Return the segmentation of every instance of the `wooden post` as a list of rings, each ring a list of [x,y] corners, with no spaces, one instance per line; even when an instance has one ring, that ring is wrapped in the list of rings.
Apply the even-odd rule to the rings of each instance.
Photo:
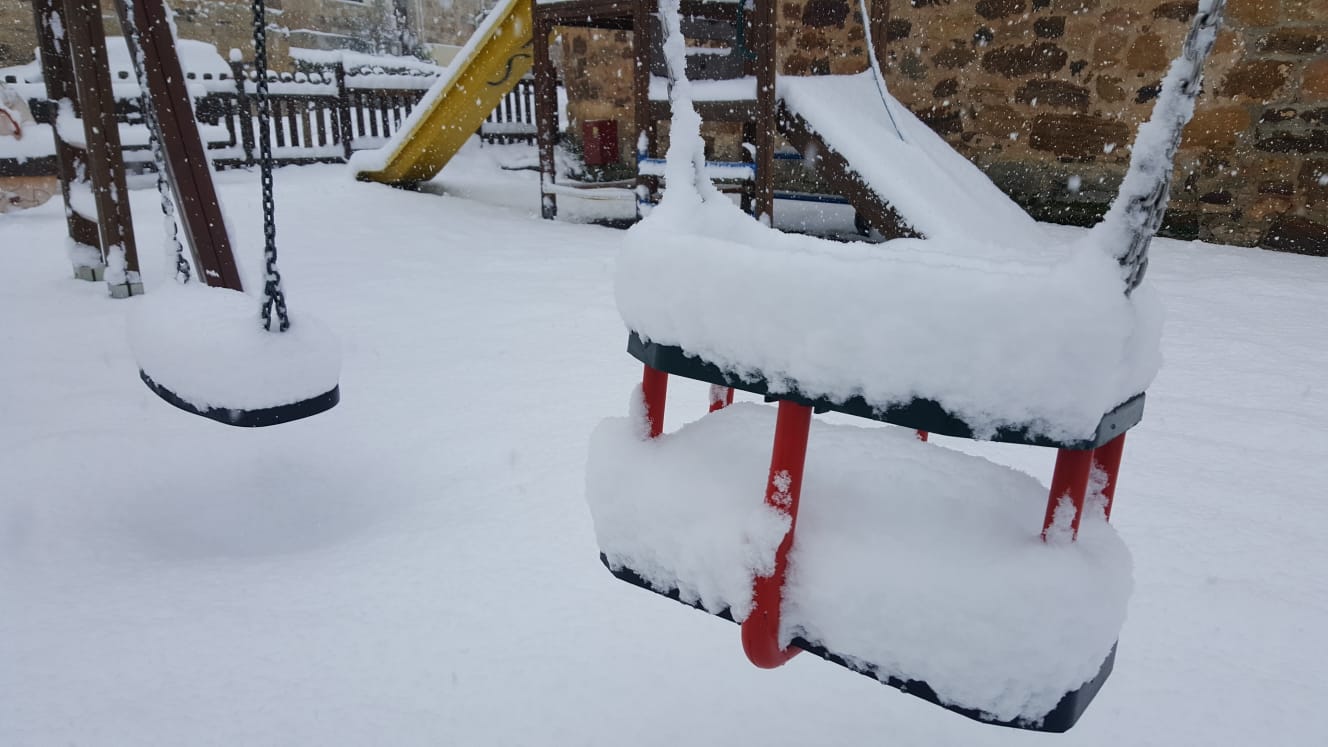
[[[234,59],[229,62],[235,84],[240,136],[246,167],[254,164],[255,139],[253,115],[249,98],[247,94],[247,77],[242,60]]]
[[[62,196],[64,202],[67,228],[74,250],[71,254],[74,276],[81,280],[98,281],[103,278],[104,264],[101,258],[99,231],[96,221],[79,213],[75,208],[71,195],[73,189],[91,189],[87,182],[87,166],[83,151],[62,139],[58,127],[53,126],[54,138]],[[79,112],[74,83],[73,64],[63,35],[57,36],[54,29],[62,27],[62,23],[53,25],[52,19],[59,12],[61,0],[33,0],[32,5],[39,42],[39,51],[48,99],[55,104],[66,99],[73,103],[75,117]],[[58,114],[50,117],[54,126]]]
[[[757,87],[756,118],[754,135],[756,174],[753,199],[753,211],[757,219],[769,225],[773,225],[774,179],[773,168],[777,133],[776,104],[776,50],[775,35],[777,7],[776,0],[755,0],[752,20],[753,40],[757,57],[755,62]]]
[[[888,30],[889,21],[891,16],[890,0],[867,0],[869,4],[869,23],[872,42],[872,49],[867,51],[875,57],[882,74],[887,69]]]
[[[349,93],[347,87],[345,67],[342,62],[338,61],[333,69],[335,81],[338,93],[337,114],[342,145],[345,159],[349,161],[353,152],[353,134],[351,116],[351,105]]]
[[[558,141],[558,112],[555,71],[550,56],[550,39],[552,29],[548,22],[538,17],[540,5],[536,4],[533,11],[535,17],[533,25],[535,92],[535,99],[539,156],[541,196],[541,216],[546,219],[553,220],[557,213],[556,197],[550,188],[556,183],[555,148]]]
[[[112,298],[123,298],[142,293],[123,160],[101,13],[97,0],[63,0],[64,30],[74,74],[75,99],[79,102],[86,146],[86,163],[97,213],[101,254],[108,269],[105,275]]]
[[[649,92],[651,74],[650,65],[652,46],[658,43],[654,38],[654,15],[657,11],[658,2],[642,0],[636,3],[633,12],[633,43],[634,65],[633,71],[635,139],[632,152],[651,157],[658,152],[658,128],[654,118]],[[658,178],[639,174],[639,167],[636,179],[636,198],[638,218],[644,217],[641,210],[643,202],[653,203],[659,187]],[[643,139],[645,148],[640,147]]]
[[[132,9],[127,6],[127,0],[115,0],[122,27],[136,26],[143,49],[135,49],[130,37],[126,34],[131,59],[143,66],[149,95],[155,111],[167,167],[167,179],[173,191],[185,238],[199,275],[209,286],[243,290],[204,148],[198,129],[176,49],[170,20],[162,0],[134,0]]]

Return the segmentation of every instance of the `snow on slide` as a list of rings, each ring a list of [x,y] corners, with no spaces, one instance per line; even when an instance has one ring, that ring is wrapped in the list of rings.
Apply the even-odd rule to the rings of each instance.
[[[943,702],[980,710],[1002,720],[1040,721],[1061,699],[1097,675],[1122,626],[1132,585],[1130,552],[1104,517],[1100,494],[1092,497],[1076,542],[1060,536],[1045,543],[1038,537],[1047,490],[1030,475],[923,441],[905,429],[856,427],[812,422],[797,532],[784,593],[781,642],[800,636],[839,655],[878,666],[882,674],[928,682]],[[753,575],[769,573],[788,520],[763,503],[775,407],[739,403],[656,439],[646,440],[641,417],[607,419],[593,434],[587,472],[587,493],[598,541],[611,566],[631,568],[663,593],[678,589],[683,600],[718,614],[728,608],[739,622],[751,613]]]
[[[846,158],[868,187],[899,213],[910,226],[927,238],[943,240],[955,238],[971,240],[978,238],[1008,246],[1034,245],[1047,240],[1043,230],[1025,211],[999,189],[982,172],[892,97],[888,113],[870,71],[856,75],[802,77],[780,76],[777,91],[788,110],[803,118],[823,141]]]
[[[352,171],[361,179],[391,184],[406,184],[428,180],[437,174],[481,125],[490,112],[531,68],[533,56],[528,48],[532,41],[533,0],[501,0],[426,94],[384,148],[356,153],[351,160]]]

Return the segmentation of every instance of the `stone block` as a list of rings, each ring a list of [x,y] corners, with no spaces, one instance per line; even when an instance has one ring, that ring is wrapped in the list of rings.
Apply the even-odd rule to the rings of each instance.
[[[1168,19],[1178,21],[1187,22],[1197,13],[1198,5],[1198,0],[1174,0],[1176,1],[1162,3],[1153,9],[1152,16],[1157,19]]]
[[[1171,61],[1171,52],[1163,38],[1158,34],[1152,32],[1139,34],[1127,53],[1125,59],[1127,67],[1134,70],[1152,72],[1160,72],[1166,70]]]
[[[960,87],[958,79],[954,78],[947,78],[937,83],[933,89],[932,96],[936,98],[947,98],[953,96],[958,93]]]
[[[1328,101],[1328,57],[1322,57],[1309,62],[1303,71],[1300,92],[1301,99],[1305,101]]]
[[[1247,108],[1236,105],[1215,107],[1202,107],[1197,110],[1189,125],[1185,128],[1181,147],[1224,150],[1234,148],[1240,137],[1251,125],[1251,117]]]
[[[1103,67],[1109,67],[1119,62],[1128,43],[1128,36],[1123,33],[1107,32],[1097,36],[1093,43],[1092,61],[1097,65]]]
[[[1034,32],[1037,37],[1047,39],[1055,39],[1064,36],[1065,32],[1065,16],[1058,16],[1054,17],[1038,19],[1034,22]]]
[[[1026,0],[978,0],[975,7],[977,14],[986,19],[990,20],[1002,18],[1023,13],[1026,7]]]
[[[1099,75],[1096,79],[1096,93],[1104,102],[1113,103],[1121,101],[1125,99],[1126,94],[1125,90],[1121,84],[1122,80],[1119,78],[1103,75]]]
[[[1328,158],[1318,159],[1305,159],[1297,176],[1297,189],[1304,196],[1310,206],[1323,203],[1328,203]]]
[[[815,28],[831,27],[844,28],[850,10],[847,0],[808,0],[804,8],[801,18],[804,26]]]
[[[1281,16],[1281,8],[1282,0],[1228,0],[1226,8],[1226,17],[1230,22],[1249,27],[1261,27],[1275,25]]]
[[[1321,22],[1328,16],[1328,12],[1325,8],[1324,0],[1282,0],[1282,18],[1288,21]]]
[[[1004,104],[991,104],[978,109],[972,123],[972,128],[979,133],[1002,140],[1008,140],[1013,135],[1017,137],[1025,130],[1027,123],[1025,118],[1012,107]]]
[[[1276,218],[1273,223],[1261,238],[1258,244],[1264,248],[1310,255],[1328,257],[1328,225],[1297,215],[1284,214]]]
[[[1091,98],[1090,91],[1086,88],[1066,81],[1051,79],[1038,79],[1029,81],[1015,91],[1015,102],[1035,106],[1047,106],[1057,108],[1067,108],[1082,112],[1087,111]]]
[[[1282,28],[1260,37],[1257,47],[1261,52],[1269,54],[1300,55],[1320,54],[1328,50],[1328,29]]]
[[[986,53],[982,59],[982,65],[985,70],[1012,78],[1023,77],[1039,73],[1053,73],[1065,67],[1068,60],[1068,53],[1055,44],[1044,42],[1028,45],[1017,45],[996,48]]]
[[[1282,61],[1262,59],[1247,60],[1237,64],[1229,71],[1217,92],[1220,96],[1244,96],[1260,101],[1267,101],[1275,98],[1288,79],[1291,65]],[[1328,67],[1324,74],[1328,77]]]
[[[1075,159],[1091,160],[1104,154],[1109,146],[1118,146],[1130,141],[1131,129],[1124,123],[1099,117],[1081,114],[1041,114],[1034,118],[1031,125],[1029,143],[1032,148],[1053,153],[1058,156]]]
[[[939,67],[949,69],[957,69],[965,67],[977,58],[977,54],[963,41],[955,41],[932,57],[932,62]]]

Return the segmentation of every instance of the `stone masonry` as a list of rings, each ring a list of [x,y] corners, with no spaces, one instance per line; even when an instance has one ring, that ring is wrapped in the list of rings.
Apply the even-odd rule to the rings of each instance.
[[[1129,158],[1129,146],[1138,125],[1149,114],[1167,64],[1177,52],[1197,8],[1197,0],[893,0],[887,78],[891,92],[1030,211],[1045,220],[1082,224],[1094,221],[1114,195]],[[1174,193],[1164,234],[1328,256],[1328,0],[1228,0],[1226,23],[1207,68],[1203,95],[1178,157]],[[857,0],[785,0],[779,3],[778,58],[781,75],[854,74],[869,66]],[[565,70],[573,118],[617,118],[621,129],[631,121],[631,65],[628,33],[567,30],[564,36]]]

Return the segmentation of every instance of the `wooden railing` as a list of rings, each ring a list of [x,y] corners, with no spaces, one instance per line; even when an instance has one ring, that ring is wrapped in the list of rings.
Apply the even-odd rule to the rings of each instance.
[[[367,68],[348,70],[338,65],[311,72],[273,74],[269,75],[270,131],[275,163],[283,165],[346,161],[355,150],[382,147],[399,128],[438,77],[426,74],[402,74]],[[252,165],[257,157],[257,117],[254,72],[242,63],[233,62],[231,75],[188,75],[197,119],[215,165],[219,168]],[[488,143],[535,142],[533,83],[522,79],[486,120],[478,133]],[[124,156],[129,170],[140,172],[153,168],[138,100],[138,88],[124,72],[115,83],[117,117],[121,123]],[[34,153],[32,142],[28,142],[21,158],[5,154],[5,145],[0,142],[0,176],[55,175],[54,142],[49,144],[49,153]],[[39,123],[54,124],[57,108],[42,98],[41,86],[8,79],[26,93]]]

